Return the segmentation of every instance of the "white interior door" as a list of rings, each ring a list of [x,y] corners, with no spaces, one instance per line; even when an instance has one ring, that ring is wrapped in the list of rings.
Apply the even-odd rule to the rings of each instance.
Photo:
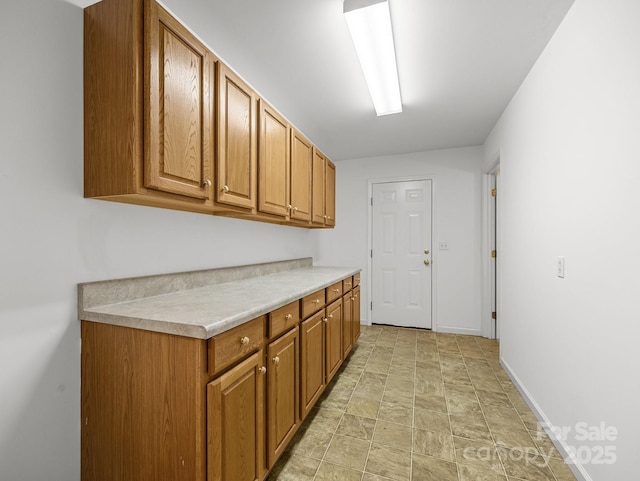
[[[372,322],[408,327],[431,328],[432,324],[432,253],[432,180],[421,180],[417,181],[372,183]]]

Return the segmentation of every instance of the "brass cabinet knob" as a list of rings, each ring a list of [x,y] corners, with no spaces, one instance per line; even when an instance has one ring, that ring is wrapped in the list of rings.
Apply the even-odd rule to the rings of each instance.
[[[354,297],[350,297],[350,300],[353,301],[357,298]]]
[[[245,336],[241,338],[240,341],[242,345],[248,345],[250,341],[249,337]]]
[[[278,363],[279,365],[280,359],[278,356],[276,356],[272,359],[273,361],[273,363],[277,365]]]
[[[261,374],[265,374],[267,370],[265,366],[263,366],[258,369],[258,370]]]
[[[291,315],[293,314],[286,314],[285,317],[286,320],[291,320],[293,316]]]
[[[322,321],[326,323],[327,321],[328,323],[328,319],[325,317],[321,319],[323,320]]]
[[[293,208],[294,207],[290,204],[288,205],[287,206],[287,210],[292,210]]]
[[[224,185],[222,189],[225,193],[229,192],[230,189],[229,189],[228,185]]]
[[[328,317],[329,318],[333,318],[334,317],[333,314],[329,314]]]
[[[428,266],[430,265],[430,261],[427,259],[425,259],[424,262],[425,265]]]
[[[296,211],[297,213],[298,209],[297,207],[293,207],[292,209],[295,213]]]
[[[424,252],[424,254],[428,255],[430,253],[429,249],[425,249]]]
[[[211,180],[209,179],[205,179],[203,182],[203,187],[206,186],[211,186],[212,184]]]

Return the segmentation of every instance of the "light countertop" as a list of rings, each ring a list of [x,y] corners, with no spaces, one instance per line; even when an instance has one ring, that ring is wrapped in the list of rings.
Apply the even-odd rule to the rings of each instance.
[[[203,339],[207,339],[296,300],[359,272],[360,268],[344,267],[321,267],[311,265],[311,258],[298,260],[221,269],[80,284],[78,317],[82,320],[112,324]]]

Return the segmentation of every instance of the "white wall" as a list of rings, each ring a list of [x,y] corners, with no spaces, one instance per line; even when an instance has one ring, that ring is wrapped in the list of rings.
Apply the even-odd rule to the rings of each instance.
[[[637,450],[640,421],[637,406],[640,395],[638,344],[640,337],[640,277],[638,273],[638,245],[640,237],[640,58],[638,47],[640,43],[640,3],[636,0],[577,0],[485,144],[485,158],[488,165],[500,151],[502,180],[503,270],[501,321],[501,360],[515,375],[541,413],[553,424],[574,429],[580,421],[594,427],[603,422],[618,429],[617,440],[580,441],[570,434],[566,444],[581,447],[584,461],[600,449],[592,446],[613,446],[617,459],[615,464],[584,463],[584,478],[600,481],[638,480]],[[555,270],[557,255],[566,257],[566,278],[557,278]]]
[[[83,172],[82,52],[83,10],[59,0],[3,0],[0,9],[0,56],[2,64],[0,83],[0,368],[0,481],[71,481],[79,479],[80,390],[79,326],[76,307],[76,286],[78,282],[315,256],[317,247],[317,232],[303,229],[92,200],[82,198]]]
[[[436,194],[434,215],[435,223],[432,251],[436,277],[435,317],[438,330],[474,334],[480,334],[481,325],[480,310],[481,276],[480,272],[481,228],[482,149],[474,147],[391,156],[337,162],[337,200],[339,207],[336,229],[330,232],[321,232],[317,262],[323,264],[354,265],[362,268],[362,317],[367,320],[369,303],[368,252],[368,186],[369,180],[392,179],[414,176],[433,176]],[[449,251],[439,251],[437,247],[440,239],[449,243]]]

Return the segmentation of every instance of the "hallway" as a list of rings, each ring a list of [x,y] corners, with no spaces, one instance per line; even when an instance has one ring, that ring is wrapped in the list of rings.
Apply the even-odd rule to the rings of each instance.
[[[385,326],[362,326],[362,334],[356,347],[305,422],[285,453],[275,466],[267,481],[576,481],[547,436],[538,430],[538,422],[499,363],[497,342],[483,338]]]

